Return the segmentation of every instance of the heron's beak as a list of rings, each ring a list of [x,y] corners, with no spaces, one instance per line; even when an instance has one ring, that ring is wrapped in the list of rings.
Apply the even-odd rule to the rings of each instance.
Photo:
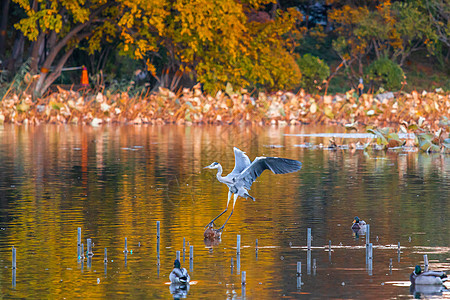
[[[204,167],[204,169],[211,169],[211,165]]]
[[[355,221],[354,219],[352,223],[356,223],[356,219]]]

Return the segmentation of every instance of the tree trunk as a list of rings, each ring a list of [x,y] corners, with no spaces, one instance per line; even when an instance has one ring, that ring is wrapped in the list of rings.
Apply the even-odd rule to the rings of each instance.
[[[0,28],[0,59],[2,59],[5,53],[6,47],[6,38],[7,30],[6,32],[8,18],[9,6],[10,0],[2,0],[2,10]]]
[[[45,92],[56,79],[61,75],[61,71],[67,60],[71,55],[75,48],[71,48],[73,49],[68,50],[61,58],[58,63],[53,72],[49,74],[48,73],[45,80],[43,83],[42,88],[40,92],[41,95]]]
[[[16,37],[16,39],[14,43],[12,54],[8,62],[7,70],[11,73],[9,74],[14,74],[16,69],[17,61],[18,61],[22,62],[20,57],[23,57],[24,46],[25,38],[22,32],[18,32],[18,37]]]
[[[42,46],[44,39],[45,35],[44,33],[40,33],[35,41],[32,42],[31,59],[30,68],[30,72],[33,74],[38,74],[38,66],[40,55],[39,56],[40,50],[42,48],[41,44]]]

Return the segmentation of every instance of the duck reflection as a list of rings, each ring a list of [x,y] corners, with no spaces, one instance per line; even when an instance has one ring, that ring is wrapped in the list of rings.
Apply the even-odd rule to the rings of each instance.
[[[178,283],[171,283],[169,287],[170,292],[173,296],[174,299],[181,299],[186,298],[186,297],[189,292],[190,287],[189,283],[184,284]]]
[[[448,292],[449,291],[445,286],[441,285],[427,285],[411,284],[410,288],[410,292],[412,296],[413,295],[415,299],[420,299],[424,297],[431,296],[442,296],[444,292]]]

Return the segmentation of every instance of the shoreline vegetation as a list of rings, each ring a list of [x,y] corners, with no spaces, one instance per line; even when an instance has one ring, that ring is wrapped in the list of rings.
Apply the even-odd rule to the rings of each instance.
[[[192,89],[183,89],[178,94],[162,87],[156,92],[149,92],[131,97],[125,92],[112,94],[88,90],[78,91],[60,89],[34,102],[27,92],[6,94],[1,102],[0,113],[0,124],[30,125],[49,124],[66,124],[96,126],[111,124],[156,125],[173,124],[190,126],[206,124],[229,125],[304,125],[311,124],[342,125],[346,132],[361,131],[372,133],[376,138],[375,149],[385,149],[405,146],[418,148],[426,152],[435,152],[450,153],[449,125],[450,107],[450,93],[438,89],[432,92],[405,92],[357,95],[355,91],[351,90],[345,94],[326,95],[326,96],[306,94],[301,90],[297,94],[286,92],[250,94],[245,89],[238,92],[229,89],[225,92],[219,91],[215,96],[204,94],[199,84]],[[415,133],[414,141],[401,140],[398,136],[399,132]],[[331,138],[330,147],[340,147]],[[371,142],[360,146],[365,149],[370,146]]]

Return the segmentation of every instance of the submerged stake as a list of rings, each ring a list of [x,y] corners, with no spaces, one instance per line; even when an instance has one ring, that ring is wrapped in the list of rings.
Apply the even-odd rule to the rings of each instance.
[[[297,262],[297,276],[301,276],[301,262]]]
[[[104,263],[107,263],[107,248],[105,248],[104,251]]]
[[[127,247],[127,237],[125,237],[124,251],[122,252],[127,253],[128,252]]]
[[[185,244],[185,239],[183,236],[183,263],[185,260],[185,255],[186,247],[185,249],[186,243]]]
[[[12,250],[12,269],[15,270],[16,268],[16,249],[13,245]]]
[[[176,259],[179,260],[180,260],[180,251],[176,251]]]
[[[307,228],[307,249],[310,250],[311,250],[311,228]]]
[[[240,253],[241,237],[240,235],[237,235],[237,253]]]
[[[77,258],[80,258],[81,254],[80,251],[81,253],[81,227],[78,227],[77,230]]]
[[[424,256],[423,254],[424,260],[424,272],[428,271],[428,267],[429,267],[427,254],[425,254]]]
[[[242,271],[242,275],[241,280],[242,285],[245,285],[246,283],[246,271]]]
[[[92,247],[92,242],[90,238],[88,239],[87,240],[87,246],[88,256],[93,256]]]
[[[157,228],[157,262],[159,266],[160,252],[160,221],[158,221],[156,222]]]

